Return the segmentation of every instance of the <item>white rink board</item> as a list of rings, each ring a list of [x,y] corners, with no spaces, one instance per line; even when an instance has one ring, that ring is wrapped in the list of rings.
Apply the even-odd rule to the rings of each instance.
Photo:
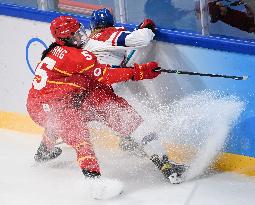
[[[40,22],[16,18],[14,17],[0,16],[0,20],[2,29],[1,28],[0,48],[1,46],[0,65],[1,66],[0,73],[1,79],[0,94],[1,98],[0,103],[0,110],[23,113],[26,113],[26,99],[27,93],[30,87],[33,78],[33,74],[29,69],[26,60],[26,46],[30,39],[35,38],[41,38],[47,45],[53,40],[50,34],[49,28],[49,24]],[[36,43],[31,44],[29,51],[29,60],[32,67],[35,68],[37,62],[39,62],[41,54],[44,49],[44,45],[34,42]],[[34,44],[39,44],[35,46]]]

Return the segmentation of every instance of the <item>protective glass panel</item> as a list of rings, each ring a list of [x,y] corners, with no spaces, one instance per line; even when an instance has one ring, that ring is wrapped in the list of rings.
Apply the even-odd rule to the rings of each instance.
[[[151,18],[156,23],[157,27],[169,29],[176,29],[203,34],[204,35],[222,35],[230,37],[236,37],[246,39],[255,39],[255,25],[254,21],[255,7],[255,0],[74,0],[25,0],[0,0],[0,3],[14,4],[33,7],[43,10],[56,10],[64,12],[73,13],[89,16],[94,9],[106,8],[110,9],[113,13],[117,22],[126,23],[138,24],[142,22],[144,18]]]
[[[36,0],[0,0],[0,3],[13,4],[24,6],[28,6],[30,7],[37,8],[37,4]]]

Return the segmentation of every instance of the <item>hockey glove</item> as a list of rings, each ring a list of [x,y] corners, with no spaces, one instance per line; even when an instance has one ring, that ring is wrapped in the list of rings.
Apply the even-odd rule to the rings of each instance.
[[[149,63],[138,65],[140,64],[134,64],[134,71],[133,80],[137,81],[139,80],[148,79],[152,79],[158,76],[161,73],[158,71],[153,71],[160,66],[158,66],[158,63],[154,62],[147,62]]]
[[[156,26],[154,22],[150,19],[145,19],[138,27],[138,29],[141,29],[146,28],[151,29],[154,34],[156,31]]]

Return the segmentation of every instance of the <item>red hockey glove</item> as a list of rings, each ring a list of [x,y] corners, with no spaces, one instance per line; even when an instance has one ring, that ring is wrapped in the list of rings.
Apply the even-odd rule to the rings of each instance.
[[[156,31],[156,26],[154,22],[150,19],[145,19],[138,27],[138,29],[146,28],[151,29],[154,34]]]
[[[134,71],[133,80],[137,81],[139,80],[148,79],[152,79],[158,76],[161,73],[158,71],[153,71],[160,66],[155,62],[149,62],[149,63],[138,65],[140,64],[134,64]]]

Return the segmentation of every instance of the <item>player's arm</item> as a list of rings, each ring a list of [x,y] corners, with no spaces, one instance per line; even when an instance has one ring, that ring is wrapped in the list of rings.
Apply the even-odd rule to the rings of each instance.
[[[122,44],[127,47],[131,47],[136,48],[143,47],[149,45],[149,44],[153,39],[155,35],[151,30],[147,28],[142,28],[144,29],[140,29],[136,30],[125,36],[125,38],[118,38],[119,44]]]
[[[102,65],[100,65],[102,70],[101,72],[102,72],[100,76],[98,76],[98,81],[102,82],[102,83],[110,85],[116,83],[125,81],[132,80],[136,81],[146,79],[151,79],[156,77],[161,73],[159,72],[154,71],[157,67],[158,69],[158,64],[155,62],[149,62],[149,63],[138,65],[140,64],[135,64],[133,68],[134,69],[126,68],[112,68],[108,66]],[[97,69],[101,69],[98,66]]]
[[[155,31],[156,27],[155,23],[150,19],[145,19],[138,27],[138,29],[133,31],[134,32],[124,31],[118,31],[114,33],[111,37],[112,45],[115,46],[120,46],[136,48],[141,47],[147,46],[153,39],[155,35]]]
[[[99,64],[96,60],[96,59],[95,55],[88,51],[82,51],[82,55],[85,57],[84,61],[85,69],[82,69],[79,73],[84,75],[90,78],[108,85],[111,85],[115,83],[131,80],[135,80],[136,81],[146,79],[151,79],[156,77],[161,73],[159,72],[155,72],[154,70],[159,67],[157,63],[155,62],[151,62],[144,64],[138,65],[140,64],[134,64],[134,65],[133,69],[127,68],[113,68],[108,65],[103,64]]]
[[[138,29],[132,32],[128,35],[126,37],[124,43],[125,41],[125,46],[132,47],[140,47],[147,46],[153,39],[155,35],[156,30],[156,26],[154,22],[150,19],[145,19],[138,27]]]

